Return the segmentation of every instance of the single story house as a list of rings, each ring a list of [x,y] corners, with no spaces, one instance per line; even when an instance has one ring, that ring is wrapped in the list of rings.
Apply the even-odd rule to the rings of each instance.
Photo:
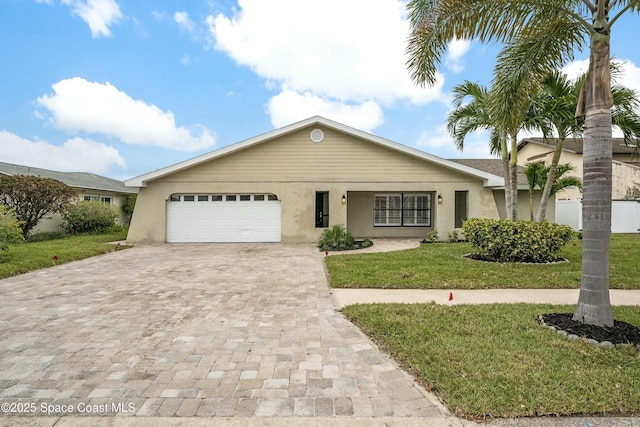
[[[63,172],[33,167],[0,162],[0,174],[12,176],[16,175],[35,176],[55,179],[62,182],[77,191],[77,201],[88,200],[99,200],[113,205],[119,208],[125,203],[126,197],[137,193],[137,189],[128,187],[121,181],[86,172]],[[50,217],[43,219],[32,232],[60,231],[63,222],[60,214],[55,214]],[[124,223],[127,219],[121,213],[120,223]]]
[[[500,160],[460,161],[447,160],[319,116],[315,116],[249,139],[125,181],[125,185],[140,189],[127,239],[130,243],[143,242],[315,242],[323,230],[334,224],[343,224],[356,238],[399,237],[424,238],[429,231],[437,230],[443,240],[451,230],[460,229],[464,220],[471,217],[499,218],[504,216],[504,181],[500,173]],[[522,218],[528,218],[528,195],[526,181],[521,181],[519,204]],[[555,211],[550,207],[550,219]]]

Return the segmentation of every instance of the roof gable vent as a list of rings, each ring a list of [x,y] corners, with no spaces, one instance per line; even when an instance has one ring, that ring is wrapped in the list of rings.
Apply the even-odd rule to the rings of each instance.
[[[315,143],[318,143],[324,140],[324,135],[323,130],[315,128],[317,129],[313,129],[310,133],[310,140]]]

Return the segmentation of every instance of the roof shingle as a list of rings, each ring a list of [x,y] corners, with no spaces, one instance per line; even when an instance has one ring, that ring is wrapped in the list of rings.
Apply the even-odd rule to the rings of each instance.
[[[52,178],[62,182],[70,187],[121,193],[133,194],[137,193],[136,189],[125,187],[124,183],[121,181],[86,172],[62,172],[26,166],[0,162],[0,174],[11,175],[18,175],[37,176],[45,178]]]

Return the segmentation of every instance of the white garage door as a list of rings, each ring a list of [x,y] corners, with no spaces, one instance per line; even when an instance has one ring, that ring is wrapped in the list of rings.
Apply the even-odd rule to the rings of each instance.
[[[280,202],[275,195],[257,194],[183,194],[172,195],[167,207],[167,241],[171,243],[190,242],[281,242],[281,211]]]

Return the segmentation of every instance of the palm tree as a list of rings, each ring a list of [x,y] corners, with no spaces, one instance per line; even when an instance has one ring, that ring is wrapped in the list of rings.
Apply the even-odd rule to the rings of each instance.
[[[411,32],[408,43],[408,67],[415,82],[422,85],[436,83],[437,66],[446,50],[449,41],[454,38],[478,39],[482,42],[496,41],[505,45],[499,55],[492,87],[499,101],[492,104],[492,114],[507,123],[517,123],[519,117],[511,110],[524,111],[534,86],[550,71],[573,59],[573,53],[589,43],[590,49],[589,69],[579,97],[575,117],[584,117],[585,122],[583,159],[584,179],[583,214],[583,257],[581,290],[573,319],[585,323],[600,326],[613,326],[613,315],[609,294],[609,265],[611,218],[612,126],[612,113],[613,97],[611,92],[610,57],[610,36],[612,27],[624,13],[640,13],[640,0],[411,0],[408,4]]]
[[[583,188],[582,180],[575,176],[569,175],[565,176],[566,173],[574,170],[574,167],[568,163],[566,164],[561,164],[557,166],[555,176],[551,186],[551,195],[554,196],[557,192],[570,187],[577,187],[581,192]],[[546,166],[541,177],[541,183],[544,188],[547,180],[550,176],[549,171],[549,166]]]
[[[491,131],[490,142],[490,153],[499,155],[502,159],[505,179],[505,200],[507,216],[513,220],[513,202],[510,170],[509,153],[506,135],[501,135],[495,120],[491,117],[489,109],[491,93],[487,88],[477,83],[466,81],[462,84],[457,86],[453,90],[453,98],[452,102],[454,109],[448,116],[447,125],[450,135],[454,138],[454,142],[459,150],[463,150],[465,137],[471,132],[479,130],[487,130]],[[463,105],[464,99],[470,98],[469,102]]]
[[[574,117],[580,90],[586,78],[586,73],[574,81],[570,81],[567,76],[558,71],[551,71],[542,81],[531,102],[528,113],[529,116],[538,117],[543,125],[540,128],[546,140],[556,134],[556,145],[549,169],[549,180],[547,185],[542,187],[543,191],[535,221],[541,222],[545,219],[548,200],[554,194],[551,187],[555,180],[556,171],[561,155],[564,142],[566,138],[572,135],[576,137],[581,136],[584,126],[584,120]],[[626,143],[631,143],[640,137],[640,115],[638,108],[640,104],[637,98],[637,94],[631,89],[616,84],[612,86],[613,101],[612,124],[622,130]],[[611,63],[611,69],[612,81],[620,74],[619,64]]]
[[[543,188],[540,186],[541,180],[541,176],[546,166],[545,165],[544,161],[536,161],[528,163],[525,167],[524,173],[527,178],[528,187],[529,193],[529,200],[530,218],[533,222],[534,218],[534,208],[533,199],[534,191],[536,187]]]
[[[551,186],[555,179],[556,172],[562,152],[564,142],[569,135],[577,136],[582,128],[582,121],[574,118],[579,92],[579,87],[576,83],[570,82],[566,75],[558,71],[554,70],[541,81],[538,89],[532,99],[528,114],[540,118],[545,124],[541,129],[546,140],[555,134],[557,138],[554,152],[548,173],[548,185],[542,186],[542,195],[535,219],[538,223],[543,221],[546,215],[546,210],[551,193]]]
[[[536,187],[541,189],[549,187],[551,196],[553,196],[559,191],[571,187],[577,187],[581,192],[583,187],[581,179],[575,176],[565,176],[566,173],[575,169],[570,163],[556,165],[554,169],[556,173],[551,175],[552,165],[546,165],[543,160],[528,163],[525,167],[524,173],[527,178],[529,193],[530,219],[534,221],[533,196]]]

